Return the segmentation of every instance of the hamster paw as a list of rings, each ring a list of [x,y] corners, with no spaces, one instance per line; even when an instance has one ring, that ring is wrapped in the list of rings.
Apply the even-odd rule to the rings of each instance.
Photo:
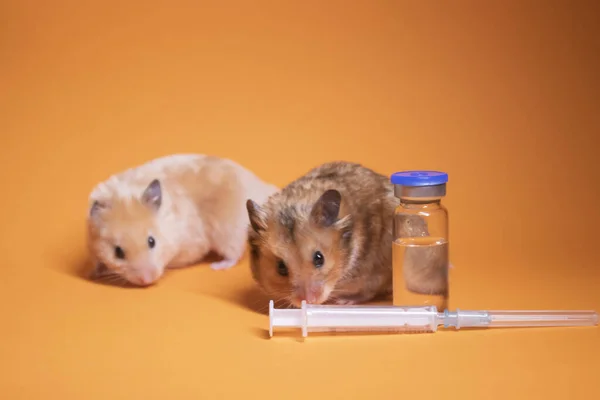
[[[354,299],[337,299],[333,302],[337,305],[354,305],[358,303],[358,301]]]
[[[341,305],[356,305],[364,303],[372,299],[373,295],[362,293],[357,293],[353,294],[348,294],[343,297],[335,298],[333,301],[334,304]]]
[[[237,264],[237,260],[223,259],[223,260],[218,262],[214,262],[210,264],[211,269],[216,270],[221,270],[228,269],[232,267]]]

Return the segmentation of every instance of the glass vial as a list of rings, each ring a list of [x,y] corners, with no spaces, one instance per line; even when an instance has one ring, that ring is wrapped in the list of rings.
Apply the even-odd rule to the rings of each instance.
[[[446,193],[447,173],[432,171],[404,171],[395,173],[391,177],[395,195],[401,200],[394,213],[393,236],[393,305],[435,306],[440,310],[448,308],[449,286],[449,241],[448,212],[441,202]]]

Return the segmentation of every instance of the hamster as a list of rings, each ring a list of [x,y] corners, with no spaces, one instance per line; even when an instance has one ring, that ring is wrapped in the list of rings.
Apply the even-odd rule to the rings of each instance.
[[[90,276],[93,279],[111,277],[139,286],[147,286],[157,282],[167,268],[180,268],[199,262],[211,251],[222,256],[222,261],[211,263],[211,268],[217,270],[230,268],[238,262],[245,250],[249,221],[245,205],[246,199],[252,197],[261,203],[280,189],[275,186],[263,181],[253,173],[232,160],[201,154],[177,154],[158,158],[110,177],[96,186],[89,196],[87,223],[88,233],[88,247],[95,266]]]
[[[266,294],[298,308],[303,300],[311,304],[355,304],[369,301],[380,295],[389,295],[392,291],[392,267],[393,213],[399,201],[394,195],[392,185],[389,178],[357,163],[334,161],[314,168],[279,191],[262,204],[254,199],[248,199],[246,206],[250,222],[248,241],[250,249],[250,267],[253,278]]]

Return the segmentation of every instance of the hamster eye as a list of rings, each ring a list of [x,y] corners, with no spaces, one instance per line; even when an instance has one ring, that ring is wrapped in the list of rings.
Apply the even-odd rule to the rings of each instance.
[[[125,254],[123,249],[121,247],[117,246],[115,248],[115,257],[119,259],[123,259],[125,258]]]
[[[324,257],[320,251],[316,251],[313,256],[313,263],[316,268],[319,268],[323,266],[324,262]]]
[[[288,269],[286,265],[282,260],[278,260],[277,265],[277,272],[282,276],[288,276]]]
[[[149,248],[154,248],[155,246],[155,239],[151,236],[149,236],[148,239],[148,244]]]

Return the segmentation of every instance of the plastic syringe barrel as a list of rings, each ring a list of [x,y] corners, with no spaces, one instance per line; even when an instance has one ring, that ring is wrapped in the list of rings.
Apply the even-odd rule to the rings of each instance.
[[[382,332],[386,331],[393,332],[433,332],[437,330],[438,322],[438,315],[436,307],[430,306],[403,307],[399,306],[340,306],[308,305],[304,300],[300,309],[274,309],[272,300],[270,302],[270,335],[273,336],[273,327],[294,327],[302,329],[302,334],[305,338],[309,332],[366,332],[371,331]]]

